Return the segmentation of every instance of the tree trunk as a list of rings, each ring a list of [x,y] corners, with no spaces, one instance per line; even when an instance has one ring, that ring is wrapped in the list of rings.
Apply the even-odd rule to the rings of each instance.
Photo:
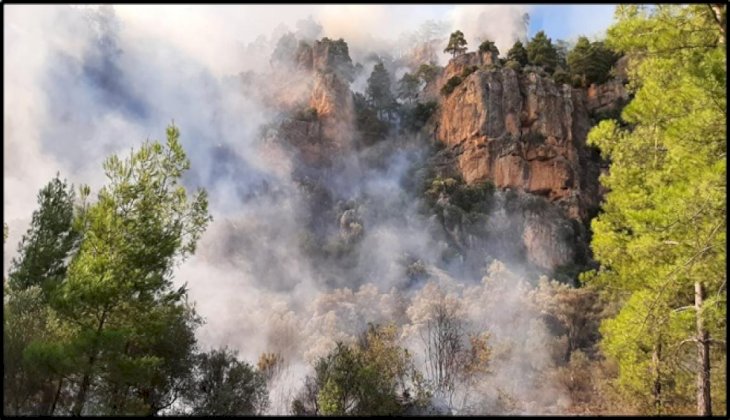
[[[97,352],[97,342],[94,342],[88,362],[88,365],[84,374],[78,393],[77,393],[72,411],[72,415],[76,416],[80,416],[85,402],[87,392],[91,384],[91,376],[94,364],[96,360]],[[99,325],[96,331],[96,339],[100,336],[104,326],[108,312],[110,306],[106,306],[102,314]]]
[[[656,410],[656,414],[662,414],[661,386],[661,377],[660,373],[661,354],[662,348],[660,339],[657,342],[653,349],[652,357],[653,379],[653,385],[652,394],[654,399],[654,403]]]
[[[84,375],[78,392],[76,397],[72,411],[72,416],[80,416],[85,402],[86,396],[87,391],[90,385],[90,367],[94,364],[94,359],[92,356],[89,360],[89,368]]]
[[[58,385],[50,410],[49,415],[53,416],[61,393],[63,382],[63,378],[59,378]]]
[[[695,300],[697,333],[698,361],[700,367],[697,376],[697,414],[701,416],[712,416],[711,405],[710,382],[710,352],[709,345],[710,343],[709,334],[704,327],[704,323],[702,311],[704,296],[704,289],[702,283],[695,281]]]

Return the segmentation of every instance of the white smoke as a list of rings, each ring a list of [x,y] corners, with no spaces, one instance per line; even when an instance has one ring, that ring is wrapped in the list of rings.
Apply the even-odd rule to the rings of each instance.
[[[200,242],[198,253],[180,268],[175,280],[189,284],[191,298],[207,324],[198,331],[203,348],[229,345],[253,363],[262,352],[278,352],[290,363],[272,388],[273,412],[286,413],[290,399],[315,358],[326,353],[337,340],[353,340],[369,323],[395,322],[402,327],[404,342],[416,345],[411,334],[418,325],[418,306],[434,288],[421,289],[404,275],[404,261],[415,257],[428,266],[440,285],[461,300],[474,329],[490,331],[496,343],[510,343],[521,352],[505,355],[495,367],[494,381],[527,401],[539,401],[529,413],[552,404],[546,400],[553,397],[534,375],[549,365],[548,355],[540,351],[548,337],[534,314],[523,310],[520,287],[495,287],[477,277],[463,278],[436,269],[445,241],[436,232],[436,222],[419,212],[419,201],[402,187],[413,164],[423,159],[422,145],[415,139],[390,139],[391,144],[372,152],[382,165],[372,168],[353,156],[327,186],[341,203],[331,203],[352,208],[361,218],[365,233],[349,265],[314,265],[301,246],[306,241],[309,199],[292,176],[292,161],[287,151],[263,141],[265,129],[277,120],[278,109],[269,105],[270,85],[277,85],[269,59],[279,37],[290,30],[302,38],[328,36],[347,40],[354,59],[393,48],[402,33],[416,30],[425,20],[448,17],[451,27],[463,30],[473,50],[481,36],[491,38],[503,52],[527,33],[522,20],[526,6],[462,6],[425,10],[423,6],[117,6],[113,7],[7,6],[3,30],[5,35],[4,196],[5,219],[11,231],[7,244],[16,244],[27,227],[36,204],[35,194],[57,171],[76,185],[86,183],[96,189],[105,182],[100,162],[112,153],[125,155],[146,139],[161,139],[166,125],[174,119],[193,167],[185,184],[207,188],[214,220]],[[5,272],[15,250],[5,250]],[[245,78],[251,76],[257,82],[246,85]],[[494,267],[487,279],[499,275]]]

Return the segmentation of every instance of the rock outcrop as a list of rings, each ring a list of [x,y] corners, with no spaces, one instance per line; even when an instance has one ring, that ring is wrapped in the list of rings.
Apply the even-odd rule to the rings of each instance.
[[[541,196],[560,209],[567,220],[586,222],[600,202],[599,182],[600,164],[595,152],[586,146],[586,137],[592,123],[591,118],[599,114],[619,110],[628,99],[623,80],[617,79],[586,89],[572,88],[568,85],[557,85],[551,78],[529,69],[523,73],[496,65],[489,54],[468,53],[453,59],[439,77],[424,90],[422,99],[439,100],[439,111],[433,122],[433,138],[447,146],[440,154],[448,157],[448,166],[468,184],[490,181],[498,188],[514,190]],[[538,267],[551,270],[568,263],[582,250],[570,249],[568,237],[586,237],[585,232],[566,232],[565,223],[555,223],[527,212],[522,223],[522,237],[528,260]],[[454,76],[463,77],[462,82],[447,96],[439,91]],[[468,68],[479,67],[469,74]]]
[[[591,123],[589,115],[619,108],[627,98],[622,82],[617,80],[587,89],[574,89],[567,85],[556,85],[552,79],[532,71],[521,74],[512,69],[484,64],[484,55],[469,53],[452,60],[434,84],[439,88],[452,77],[459,75],[469,66],[480,66],[479,70],[470,74],[448,96],[440,95],[440,105],[434,132],[435,138],[450,147],[455,158],[455,164],[464,180],[470,184],[490,179],[498,188],[511,188],[546,197],[563,208],[571,218],[586,219],[589,209],[597,204],[597,177],[585,177],[584,173],[597,172],[586,166],[591,164],[590,152],[584,144]]]
[[[283,122],[280,127],[280,136],[298,149],[298,157],[307,165],[325,165],[335,156],[346,154],[352,146],[354,113],[354,106],[349,86],[352,72],[352,64],[345,41],[333,41],[326,38],[315,42],[313,47],[301,41],[295,53],[296,69],[300,72],[300,76],[304,81],[305,90],[290,111],[292,117]]]

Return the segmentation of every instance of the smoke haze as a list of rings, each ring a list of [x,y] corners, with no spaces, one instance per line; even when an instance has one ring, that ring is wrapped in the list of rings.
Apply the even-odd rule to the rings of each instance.
[[[202,186],[208,190],[213,221],[199,244],[197,254],[178,268],[176,282],[189,284],[190,298],[207,323],[198,332],[202,348],[229,345],[252,363],[263,352],[280,352],[289,365],[272,386],[272,413],[284,413],[316,357],[325,355],[337,340],[352,341],[371,323],[397,323],[403,339],[420,359],[419,329],[424,326],[428,302],[448,298],[462,310],[471,332],[488,331],[495,343],[520,350],[495,355],[492,391],[482,390],[480,399],[468,403],[486,410],[498,403],[497,387],[528,402],[520,411],[535,412],[562,405],[564,397],[540,380],[539,374],[551,365],[550,355],[539,351],[552,337],[525,300],[528,274],[483,256],[471,268],[438,266],[446,242],[436,220],[421,211],[422,203],[411,187],[414,169],[425,160],[427,149],[417,137],[392,137],[374,147],[342,157],[332,168],[308,175],[317,187],[309,188],[295,172],[297,158],[277,141],[276,125],[282,117],[271,99],[278,94],[277,77],[290,81],[288,96],[299,97],[296,71],[271,67],[271,55],[283,33],[292,32],[300,39],[345,38],[353,61],[363,64],[363,75],[352,83],[351,90],[362,92],[375,60],[366,57],[405,49],[405,35],[415,34],[426,20],[442,17],[448,29],[462,29],[472,50],[487,36],[505,53],[516,39],[526,39],[525,6],[458,6],[431,16],[417,6],[296,6],[121,6],[81,7],[59,6],[9,6],[5,8],[4,218],[11,230],[4,258],[6,268],[36,206],[36,192],[58,172],[75,185],[86,183],[95,191],[105,182],[101,163],[109,154],[126,154],[146,139],[161,139],[166,125],[175,120],[192,167],[184,182],[189,187]],[[427,273],[416,279],[404,273],[416,261]],[[506,217],[496,209],[491,219],[494,224]],[[325,247],[328,256],[315,253]],[[404,69],[389,69],[399,76]],[[345,255],[337,261],[328,255]]]

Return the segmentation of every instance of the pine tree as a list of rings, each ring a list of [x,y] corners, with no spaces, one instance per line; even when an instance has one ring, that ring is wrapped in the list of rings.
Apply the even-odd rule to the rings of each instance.
[[[525,66],[528,62],[527,50],[526,50],[521,42],[517,41],[513,46],[507,53],[507,61],[514,61],[520,64],[520,66]]]
[[[552,73],[557,68],[558,62],[558,54],[556,49],[553,45],[550,38],[548,38],[544,31],[539,31],[528,43],[526,48],[528,60],[530,64],[544,67],[547,72]]]
[[[467,42],[463,34],[459,29],[450,35],[450,38],[447,46],[444,50],[444,52],[452,54],[452,57],[456,57],[456,55],[462,54],[466,52],[467,48],[466,49]]]
[[[586,279],[600,286],[622,305],[618,314],[602,324],[602,347],[607,355],[618,362],[620,373],[615,382],[627,400],[646,413],[725,414],[725,381],[721,373],[726,361],[726,195],[726,54],[713,10],[705,5],[661,5],[653,8],[638,6],[622,6],[617,9],[618,22],[608,30],[608,45],[628,55],[630,62],[630,85],[636,89],[634,98],[620,116],[629,127],[623,129],[616,121],[606,120],[590,132],[589,142],[599,147],[611,163],[610,171],[601,181],[609,189],[602,212],[592,223],[593,234],[592,247],[596,258],[602,265],[597,274]]]
[[[150,400],[145,393],[145,383],[153,384],[153,376],[165,368],[166,358],[158,340],[168,339],[168,329],[181,317],[190,319],[182,324],[193,329],[194,319],[189,317],[185,301],[186,288],[173,289],[171,277],[173,265],[195,251],[196,243],[209,221],[206,193],[201,190],[189,200],[185,188],[179,185],[180,177],[190,166],[180,143],[178,128],[169,126],[167,144],[146,143],[125,162],[114,155],[103,164],[110,182],[98,193],[98,201],[81,209],[78,217],[84,233],[79,251],[69,267],[67,277],[53,296],[52,305],[61,320],[69,325],[73,334],[67,345],[74,353],[76,387],[71,414],[84,414],[92,391],[102,389],[105,396],[116,395],[133,383],[137,395],[124,394],[122,407],[110,397],[101,398],[109,405],[105,408],[96,406],[92,411],[150,414]],[[181,341],[176,348],[187,352],[190,346]]]
[[[582,81],[582,86],[585,87],[593,83],[604,83],[609,77],[611,68],[618,58],[615,53],[605,46],[603,42],[597,42],[591,43],[586,37],[580,37],[574,48],[568,53],[567,62],[572,76]]]
[[[376,111],[381,119],[384,113],[391,114],[394,108],[395,103],[395,99],[391,90],[391,81],[390,76],[382,61],[376,64],[370,76],[367,81],[367,95]]]

